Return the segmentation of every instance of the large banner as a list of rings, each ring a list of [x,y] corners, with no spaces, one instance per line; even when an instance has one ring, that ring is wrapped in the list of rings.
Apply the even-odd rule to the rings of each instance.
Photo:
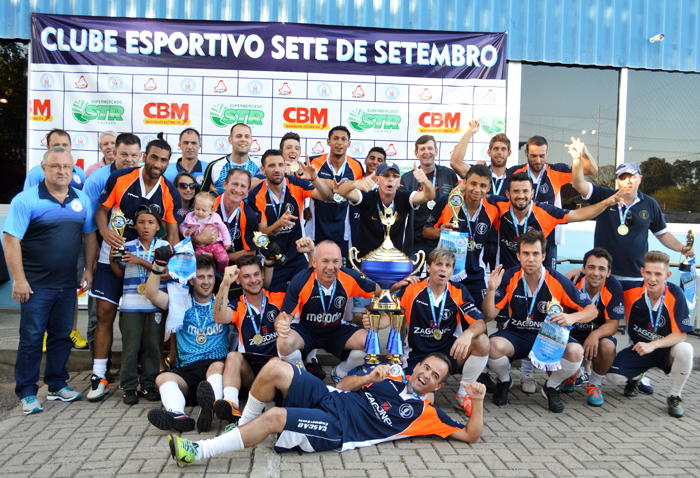
[[[84,168],[100,159],[98,136],[103,130],[138,133],[145,144],[162,131],[173,148],[173,161],[179,158],[178,135],[186,127],[196,128],[202,135],[201,160],[210,161],[231,152],[228,136],[232,125],[241,121],[251,127],[254,139],[251,152],[254,156],[279,145],[280,137],[291,130],[301,134],[303,151],[310,155],[327,153],[327,130],[336,125],[346,125],[351,132],[350,155],[362,161],[373,145],[385,148],[389,157],[408,169],[414,163],[414,141],[423,134],[432,134],[438,142],[439,161],[446,165],[470,118],[480,118],[482,127],[468,151],[468,161],[485,159],[490,137],[505,130],[506,86],[506,33],[454,33],[338,27],[277,23],[213,22],[66,16],[33,14],[29,92],[29,168],[39,163],[46,148],[46,134],[53,128],[63,128],[72,135],[74,156]]]

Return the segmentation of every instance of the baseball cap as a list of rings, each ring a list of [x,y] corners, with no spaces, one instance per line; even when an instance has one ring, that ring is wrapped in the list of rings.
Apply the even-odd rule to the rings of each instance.
[[[388,161],[387,162],[381,163],[377,169],[376,175],[378,176],[384,174],[387,170],[392,169],[396,170],[400,174],[400,170],[399,166],[394,162]]]
[[[162,215],[160,211],[160,207],[155,204],[148,205],[146,204],[141,204],[138,208],[134,216],[134,223],[136,223],[138,217],[143,214],[148,214],[154,216],[158,222],[158,223],[162,225]]]
[[[628,173],[641,175],[642,173],[639,167],[636,163],[632,162],[624,162],[617,167],[616,172],[616,178],[618,178],[622,175]]]

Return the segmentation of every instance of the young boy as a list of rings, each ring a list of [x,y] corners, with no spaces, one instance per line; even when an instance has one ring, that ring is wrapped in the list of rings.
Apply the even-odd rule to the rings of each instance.
[[[121,262],[110,261],[111,267],[117,277],[123,278],[123,292],[119,325],[122,335],[123,348],[120,375],[121,386],[124,390],[123,400],[125,404],[133,405],[138,403],[137,386],[139,382],[137,363],[139,352],[141,352],[143,371],[140,380],[142,393],[148,401],[159,401],[160,396],[154,380],[159,373],[160,357],[158,346],[161,335],[162,310],[155,306],[144,295],[146,282],[151,270],[154,252],[157,248],[169,244],[165,241],[154,237],[160,226],[160,214],[157,205],[141,205],[134,215],[134,226],[139,236],[138,239],[126,242],[124,246],[125,250]],[[112,247],[111,254],[112,259],[116,256],[117,250]],[[160,282],[160,289],[165,291],[165,282]]]

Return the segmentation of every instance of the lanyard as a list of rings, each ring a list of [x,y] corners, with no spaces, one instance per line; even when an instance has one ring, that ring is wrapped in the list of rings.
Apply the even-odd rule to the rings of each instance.
[[[335,294],[337,283],[337,278],[334,282],[332,287],[329,301],[327,307],[325,303],[323,288],[320,283],[316,277],[319,293],[319,298],[323,309],[324,317],[328,315],[328,311],[333,303],[333,299]]]
[[[446,302],[446,297],[448,294],[448,288],[446,287],[442,295],[438,317],[437,320],[435,314],[435,308],[436,306],[434,296],[430,287],[430,280],[428,277],[427,287],[430,305],[431,314],[433,319],[433,327],[439,329],[442,321],[444,309]]]
[[[275,202],[274,195],[272,191],[269,187],[267,180],[265,181],[268,192],[270,199],[271,204],[275,212],[278,220],[281,216],[282,210],[286,194],[286,188],[287,182],[286,177],[283,181],[283,186],[282,191],[280,197],[280,201],[277,205]]]
[[[235,217],[234,229],[231,238],[232,244],[235,239],[236,234],[238,230],[240,215],[241,206],[239,206],[233,214],[232,214],[230,218],[227,214],[226,209],[224,203],[223,197],[221,201],[221,205],[224,221],[225,219],[229,225],[234,217]],[[229,228],[230,231],[230,225]]]
[[[653,306],[647,292],[645,291],[645,300],[648,307],[651,325],[652,325],[652,332],[656,332],[658,328],[663,309],[666,290],[665,291],[665,287],[663,292],[658,310],[657,309],[656,319],[654,319],[653,314]]]
[[[531,301],[528,306],[528,311],[527,316],[532,318],[533,314],[534,307],[537,301],[537,296],[544,282],[545,278],[545,271],[543,266],[541,272],[541,277],[538,284]],[[523,283],[524,293],[526,304],[528,304],[528,297],[529,287],[525,278],[524,273],[522,279]]]
[[[433,174],[432,183],[433,189],[436,189],[437,170],[437,167],[436,165]]]
[[[515,231],[515,237],[518,238],[520,234],[518,231],[518,222],[516,217],[514,213],[512,205],[511,204],[510,211],[511,215],[514,229]],[[531,201],[528,211],[528,213],[524,221],[523,228],[523,233],[527,232],[527,228],[529,217],[531,213],[532,209],[532,203]]]
[[[536,183],[536,189],[535,194],[533,198],[533,202],[537,200],[540,188],[540,186],[543,180],[543,177],[547,170],[547,165],[545,164],[540,174],[537,182]],[[530,168],[528,164],[528,174],[532,177],[530,173]]]
[[[601,295],[601,291],[600,291],[593,297],[595,298],[588,298],[591,300],[595,299],[595,305],[597,309],[600,298]],[[582,281],[582,291],[587,293],[586,294],[588,295],[585,284],[585,276]]]
[[[339,175],[339,178],[335,173],[335,169],[332,164],[330,160],[330,158],[328,158],[326,162],[334,178],[338,181],[342,180],[344,176],[347,164],[347,160],[344,160],[341,171]]]
[[[491,182],[492,180],[492,185],[493,195],[500,195],[500,192],[504,183],[505,183],[505,179],[506,175],[504,173],[504,175],[500,177],[496,177],[496,182],[494,182],[494,174],[492,169],[490,165],[489,168],[490,169],[492,173]],[[500,183],[496,189],[496,183],[498,183],[499,181]]]
[[[405,385],[407,390],[410,390],[411,394],[417,399],[423,401],[427,396],[427,394],[422,396],[417,394],[409,385],[408,380],[402,367],[398,363],[391,366],[389,374],[393,376],[400,376],[403,384]]]
[[[469,240],[473,240],[474,236],[472,232],[471,223],[472,217],[469,216],[468,209],[463,201],[462,208],[466,218],[469,231]],[[483,204],[480,200],[479,205],[473,217],[475,223],[478,219]],[[517,234],[517,228],[516,231]]]
[[[266,296],[263,291],[263,297],[262,304],[260,310],[260,325],[256,321],[256,316],[253,312],[252,307],[247,300],[244,292],[243,298],[247,308],[248,315],[250,316],[256,336],[260,334],[260,330],[262,327],[262,322],[267,300]]]
[[[618,207],[618,211],[621,225],[624,225],[626,222],[626,218],[632,206],[634,206],[639,200],[638,196],[636,196],[634,201],[633,202],[630,206],[626,207],[624,212],[623,214],[622,207],[619,202],[617,206]]]
[[[139,257],[138,253],[139,245],[144,251],[143,258],[147,263],[152,261],[151,253],[153,253],[154,255],[155,249],[154,247],[156,242],[156,238],[154,237],[150,245],[148,250],[144,249],[142,245],[140,239],[137,243],[136,252],[137,257]],[[139,275],[141,283],[145,283],[147,278],[146,271],[142,266],[138,266]]]
[[[202,321],[199,314],[198,308],[202,306],[195,302],[194,297],[191,296],[192,309],[193,307],[197,321],[197,330],[203,333],[204,329]],[[212,317],[213,305],[215,298],[213,295],[207,308],[207,313],[205,317],[205,321],[208,317]]]

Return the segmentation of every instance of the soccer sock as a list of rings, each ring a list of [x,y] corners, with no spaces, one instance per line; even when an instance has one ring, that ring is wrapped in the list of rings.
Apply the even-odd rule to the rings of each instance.
[[[198,451],[196,461],[210,458],[225,453],[235,451],[239,451],[244,449],[244,445],[239,428],[235,428],[228,432],[212,439],[194,442],[198,445]]]
[[[589,385],[596,386],[600,387],[601,386],[604,379],[605,379],[605,375],[600,375],[596,373],[596,372],[592,370],[589,376]]]
[[[342,362],[336,367],[336,371],[340,377],[345,377],[350,371],[356,367],[364,364],[364,360],[365,354],[364,350],[352,350],[346,360]]]
[[[564,380],[570,377],[579,370],[581,365],[582,361],[572,362],[564,359],[560,359],[561,369],[553,372],[546,383],[547,387],[554,388],[558,387]]]
[[[303,363],[302,355],[300,350],[296,350],[292,353],[284,356],[280,355],[280,358],[286,362],[292,364],[290,365],[296,366]]]
[[[263,413],[267,404],[258,400],[250,393],[245,406],[242,412],[242,416],[239,420],[238,425],[240,427],[253,420]]]
[[[172,412],[184,414],[184,410],[186,403],[184,395],[175,381],[168,381],[159,387],[159,391],[161,396],[161,401],[165,409]]]
[[[508,357],[505,356],[498,359],[488,359],[488,366],[496,375],[498,379],[502,382],[507,382],[511,380],[509,369],[510,362]]]
[[[223,391],[223,393],[224,399],[233,402],[237,405],[239,404],[239,391],[237,388],[233,387],[225,387]]]
[[[461,382],[469,383],[476,381],[479,376],[486,366],[488,362],[488,356],[477,356],[471,355],[464,363],[462,371],[462,378]],[[460,385],[457,396],[461,398],[466,396],[467,392],[464,386]]]
[[[533,370],[533,365],[531,361],[524,358],[521,362],[521,372],[522,376],[526,375],[527,374],[532,374]]]
[[[213,374],[206,378],[211,385],[213,389],[215,397],[215,401],[220,399],[223,398],[223,374]]]
[[[682,342],[673,346],[670,352],[674,359],[671,369],[672,379],[672,387],[670,393],[671,396],[681,396],[682,389],[684,386],[692,369],[693,363],[693,349],[692,345],[686,342]]]
[[[101,378],[105,378],[107,366],[108,359],[94,359],[93,364],[93,374]]]
[[[312,361],[312,360],[316,359],[317,349],[313,349],[312,351],[307,354],[306,363],[311,363]]]

